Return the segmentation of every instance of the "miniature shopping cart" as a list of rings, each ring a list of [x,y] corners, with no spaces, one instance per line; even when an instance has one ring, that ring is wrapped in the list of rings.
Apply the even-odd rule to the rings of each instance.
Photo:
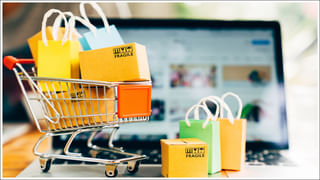
[[[121,83],[123,82],[110,82],[92,81],[77,79],[47,78],[36,76],[34,67],[28,73],[22,64],[34,64],[34,60],[30,59],[17,59],[11,56],[4,57],[4,65],[15,73],[19,84],[26,99],[27,106],[32,116],[39,131],[45,133],[38,141],[35,145],[33,151],[35,155],[39,156],[40,162],[40,166],[43,172],[48,172],[53,159],[59,159],[74,160],[100,163],[105,165],[105,172],[106,176],[111,177],[117,176],[117,166],[121,163],[128,163],[127,169],[129,173],[133,173],[137,172],[141,160],[146,159],[145,155],[134,154],[126,152],[121,148],[117,148],[113,146],[113,139],[116,132],[119,128],[119,125],[125,123],[144,122],[148,121],[151,113],[151,91],[152,87],[150,81]],[[64,147],[64,154],[44,153],[38,151],[38,147],[43,141],[49,137],[63,135],[71,135]],[[90,132],[87,145],[90,150],[90,156],[85,156],[80,153],[73,152],[69,152],[69,148],[72,142],[77,135],[84,132]],[[102,131],[110,127],[112,130],[109,136],[107,148],[94,145],[92,142],[98,131]],[[105,159],[97,158],[97,154],[102,152],[108,152],[123,155],[124,158],[118,159]],[[35,108],[34,101],[42,108]]]

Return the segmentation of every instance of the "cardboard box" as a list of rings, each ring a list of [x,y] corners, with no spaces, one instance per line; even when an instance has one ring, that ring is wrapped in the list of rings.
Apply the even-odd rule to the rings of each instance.
[[[56,129],[64,128],[68,128],[77,126],[85,126],[97,124],[101,123],[112,122],[118,120],[117,114],[115,114],[115,108],[114,93],[112,88],[106,88],[106,94],[104,94],[104,89],[100,87],[96,89],[95,87],[93,88],[84,88],[84,94],[81,90],[76,93],[69,94],[68,92],[58,93],[57,98],[66,99],[68,100],[56,100],[52,102],[58,113],[64,116],[72,116],[68,118],[66,117],[60,119],[60,123],[61,127],[57,124],[49,123],[49,128],[51,129],[58,128]],[[55,116],[53,109],[49,108],[49,113],[50,111],[51,116]],[[99,114],[107,114],[109,115],[93,116]],[[93,100],[87,100],[90,96]],[[85,100],[75,100],[78,99],[85,98]],[[109,100],[97,100],[105,98]],[[78,117],[83,114],[83,117]],[[89,114],[91,116],[85,116]]]
[[[162,175],[165,177],[208,177],[208,146],[206,143],[195,138],[187,138],[183,139],[175,139],[161,140],[162,168]]]
[[[145,46],[135,43],[131,43],[122,45],[104,48],[86,51],[79,52],[80,66],[82,79],[90,80],[105,81],[113,82],[122,81],[142,81],[151,80],[148,62],[146,50]]]

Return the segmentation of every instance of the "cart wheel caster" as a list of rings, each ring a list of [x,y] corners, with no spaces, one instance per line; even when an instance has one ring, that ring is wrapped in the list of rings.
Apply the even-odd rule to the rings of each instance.
[[[106,165],[105,175],[108,177],[116,177],[118,175],[118,171],[116,166],[112,165]]]
[[[131,174],[135,174],[139,169],[140,161],[130,161],[128,162],[127,171]]]
[[[52,160],[53,159],[49,159],[41,158],[39,159],[40,163],[40,167],[43,173],[44,172],[45,173],[49,171],[51,166]]]
[[[94,150],[90,150],[89,152],[91,156],[91,157],[96,158],[98,153],[98,152]]]

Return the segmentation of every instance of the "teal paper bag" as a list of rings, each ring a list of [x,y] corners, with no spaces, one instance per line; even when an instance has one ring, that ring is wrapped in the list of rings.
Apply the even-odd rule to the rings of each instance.
[[[186,119],[179,122],[179,138],[197,138],[207,143],[208,145],[208,173],[211,174],[215,173],[221,170],[221,158],[220,145],[220,141],[219,122],[210,120],[212,116],[210,112],[206,106],[200,105],[199,104],[191,107],[186,114]],[[189,113],[194,109],[199,107],[203,108],[203,109],[207,114],[208,116],[206,120],[189,120],[188,117]],[[196,113],[195,111],[195,115],[195,116],[199,116]],[[218,105],[216,102],[217,107],[218,109]]]
[[[86,39],[82,36],[82,37],[78,39],[82,47],[82,48],[84,51],[91,50],[91,49]]]
[[[124,44],[123,40],[118,31],[115,25],[109,25],[105,16],[102,10],[96,3],[90,2],[83,2],[81,3],[80,4],[80,11],[81,15],[85,20],[89,22],[89,20],[85,12],[84,5],[86,4],[90,4],[96,11],[99,14],[102,19],[104,26],[104,28],[100,28],[98,29],[94,32],[88,31],[90,32],[83,33],[82,37],[79,40],[82,46],[83,50],[87,50],[98,49],[107,47],[120,45]]]
[[[106,28],[101,28],[97,29],[96,34],[90,31],[83,34],[81,38],[79,40],[84,50],[88,50],[97,49],[114,46],[125,44],[124,43],[122,39],[115,26],[114,25],[110,25],[112,26],[109,26],[109,33]]]

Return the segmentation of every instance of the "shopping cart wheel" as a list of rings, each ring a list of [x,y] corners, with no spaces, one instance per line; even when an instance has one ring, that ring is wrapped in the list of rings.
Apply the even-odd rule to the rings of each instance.
[[[99,152],[95,150],[90,150],[89,152],[91,156],[91,157],[96,158],[96,157]]]
[[[127,170],[130,174],[134,174],[138,171],[140,163],[140,161],[129,161],[128,163]]]
[[[113,165],[106,165],[105,168],[106,166],[105,175],[108,177],[116,177],[118,174],[117,166]]]
[[[39,159],[40,163],[40,167],[43,173],[44,171],[45,173],[49,171],[51,166],[52,160],[53,159],[41,158]]]

